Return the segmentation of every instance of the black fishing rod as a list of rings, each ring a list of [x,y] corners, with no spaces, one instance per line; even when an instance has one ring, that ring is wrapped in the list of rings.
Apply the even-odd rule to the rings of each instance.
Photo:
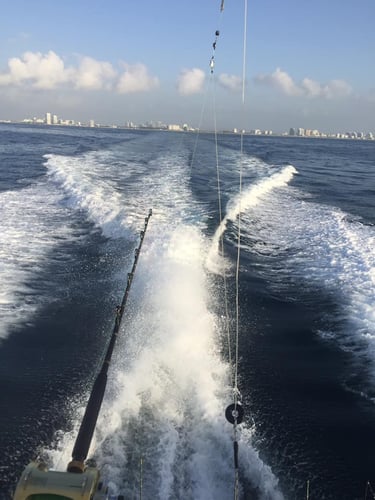
[[[68,471],[79,473],[83,471],[85,466],[84,461],[87,457],[92,438],[103,399],[107,381],[107,375],[115,343],[118,336],[122,318],[127,301],[142,246],[149,220],[152,214],[152,210],[150,210],[148,215],[145,219],[144,229],[140,234],[140,241],[139,246],[135,250],[134,262],[130,273],[128,273],[127,284],[121,305],[116,307],[116,316],[114,328],[101,369],[96,378],[86,409],[72,453],[72,460],[68,466]]]
[[[31,462],[25,469],[18,483],[13,500],[102,500],[111,500],[115,498],[122,500],[122,496],[116,497],[111,495],[101,479],[99,470],[95,467],[88,466],[85,462],[88,454],[106,388],[108,370],[117,338],[119,334],[122,319],[137,265],[145,235],[152,212],[151,208],[145,220],[144,228],[140,233],[140,240],[139,245],[135,250],[133,266],[127,277],[127,285],[120,305],[116,306],[116,314],[114,327],[100,371],[96,377],[74,446],[72,454],[72,459],[67,468],[67,472],[49,470],[45,463],[38,461]]]

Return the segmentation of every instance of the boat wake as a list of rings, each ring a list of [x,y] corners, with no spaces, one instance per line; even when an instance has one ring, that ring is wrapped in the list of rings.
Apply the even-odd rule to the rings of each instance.
[[[152,179],[113,198],[104,196],[108,211],[118,214],[117,206],[134,206],[142,188],[142,200],[152,200],[153,216],[146,238],[133,286],[127,314],[115,355],[107,394],[99,421],[92,451],[99,465],[121,493],[131,497],[139,492],[141,479],[143,492],[149,498],[226,499],[232,495],[234,478],[232,428],[225,420],[224,411],[231,396],[228,385],[229,367],[221,357],[218,343],[220,319],[212,311],[216,298],[204,269],[207,252],[212,244],[204,233],[203,209],[192,197],[189,187],[189,167],[186,159],[180,157],[178,163],[174,157],[160,157],[151,164],[160,166],[158,171],[150,172],[150,164],[145,169],[145,177]],[[104,189],[94,175],[99,165],[90,161],[90,168],[80,166],[81,171],[72,175],[73,168],[66,159],[48,158],[48,168],[53,170],[54,181],[59,182],[65,191],[76,193],[77,207],[84,207],[90,217],[98,223],[96,204],[89,204]],[[282,499],[277,479],[252,445],[252,428],[245,425],[239,439],[241,472],[260,498]],[[293,167],[289,167],[278,176],[274,176],[267,187],[259,187],[244,196],[243,205],[250,206],[263,193],[286,183],[293,174]],[[60,450],[72,448],[72,434],[63,437],[56,450],[49,452],[56,467],[67,462],[69,457],[62,458]],[[129,226],[129,218],[117,218],[116,231]],[[170,203],[171,195],[179,199],[177,203]],[[83,410],[77,408],[77,422]],[[83,183],[79,179],[84,167]],[[227,217],[233,217],[236,207]]]
[[[245,214],[243,220],[243,248],[257,259],[254,271],[266,280],[272,293],[292,301],[301,300],[307,302],[321,300],[327,300],[334,305],[331,313],[317,319],[317,333],[326,341],[333,342],[362,362],[372,380],[371,384],[375,387],[375,315],[374,311],[375,297],[375,256],[374,252],[375,240],[373,227],[366,224],[337,208],[315,202],[293,187],[287,192],[279,191],[274,198],[266,197],[252,210],[251,214]],[[321,308],[327,312],[327,304],[322,303]]]

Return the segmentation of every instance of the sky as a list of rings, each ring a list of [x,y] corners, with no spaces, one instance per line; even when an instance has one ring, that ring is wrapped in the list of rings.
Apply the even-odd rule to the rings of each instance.
[[[21,120],[25,118],[43,117],[47,111],[62,118],[85,122],[91,119],[103,124],[142,123],[152,121],[212,128],[214,107],[219,128],[269,129],[278,132],[288,131],[290,127],[317,129],[323,132],[375,131],[375,29],[375,0],[248,0],[246,21],[247,37],[244,45],[245,0],[224,0],[224,11],[220,12],[221,0],[0,0],[0,119]],[[245,52],[244,95],[242,89],[245,45]],[[212,55],[214,59],[213,73],[209,72]],[[213,50],[216,29],[220,32]]]

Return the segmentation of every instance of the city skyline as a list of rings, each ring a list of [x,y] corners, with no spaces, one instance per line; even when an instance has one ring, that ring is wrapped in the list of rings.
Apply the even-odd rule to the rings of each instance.
[[[46,112],[44,118],[39,117],[27,118],[17,121],[8,120],[0,118],[0,123],[14,123],[54,126],[62,126],[113,128],[144,129],[156,129],[174,131],[184,131],[195,132],[199,130],[191,126],[187,123],[179,123],[167,124],[161,121],[147,121],[143,123],[136,123],[128,121],[121,123],[101,124],[92,119],[85,122],[78,121],[71,119],[62,118],[50,112]],[[323,131],[316,129],[306,129],[302,127],[291,127],[288,131],[276,132],[270,129],[254,129],[246,130],[235,127],[231,130],[227,129],[223,130],[216,130],[220,133],[242,133],[250,135],[257,135],[270,136],[274,135],[281,136],[289,136],[315,138],[359,139],[366,140],[375,140],[374,133],[370,131],[345,131],[335,132]],[[201,129],[201,131],[208,132],[213,132],[213,130],[205,129]]]
[[[220,17],[220,1],[204,3],[198,0],[177,3],[171,0],[156,3],[146,0],[137,3],[109,0],[105,4],[97,0],[59,3],[40,0],[31,3],[24,0],[15,0],[3,6],[3,17],[8,20],[1,33],[2,51],[0,58],[0,119],[21,120],[25,115],[37,116],[40,109],[54,109],[57,115],[69,114],[75,120],[89,121],[95,114],[95,120],[102,123],[161,121],[168,123],[188,122],[194,127],[198,127],[210,74],[209,64],[216,29],[220,28],[215,54],[214,77],[216,89],[217,117],[219,128],[271,129],[279,132],[290,129],[290,123],[301,124],[306,128],[337,132],[344,130],[375,130],[375,68],[372,63],[372,49],[375,37],[371,24],[375,14],[375,3],[371,0],[344,4],[338,0],[303,3],[294,0],[261,2],[249,1],[246,84],[245,105],[241,101],[243,3],[226,0],[224,11]],[[212,124],[208,121],[202,124],[203,128],[212,128]]]

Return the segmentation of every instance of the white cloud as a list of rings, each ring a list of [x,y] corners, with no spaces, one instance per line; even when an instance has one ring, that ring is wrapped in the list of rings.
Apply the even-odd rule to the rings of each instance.
[[[67,82],[71,77],[71,73],[69,69],[65,68],[63,60],[53,51],[50,51],[46,54],[27,52],[23,54],[22,58],[11,58],[8,62],[8,72],[4,74],[0,74],[0,85],[21,85],[28,84],[37,89],[52,89],[63,83]]]
[[[221,86],[232,91],[241,91],[242,89],[242,78],[238,76],[234,75],[230,75],[225,73],[219,75],[219,82]]]
[[[198,68],[194,68],[188,69],[182,71],[178,77],[177,86],[178,92],[182,95],[189,95],[201,92],[202,91],[205,79],[205,75],[204,71]]]
[[[80,90],[108,90],[115,89],[120,93],[147,91],[159,85],[158,78],[149,75],[147,67],[142,64],[129,65],[124,63],[125,71],[118,77],[118,72],[109,62],[101,61],[85,56],[80,59],[78,66],[66,66],[63,59],[54,52],[50,50],[47,54],[26,52],[20,58],[16,57],[9,59],[7,71],[0,74],[0,86],[13,86],[49,90],[62,87]]]
[[[307,96],[312,97],[317,97],[321,95],[321,85],[317,82],[308,78],[304,78],[302,82],[302,87]]]
[[[326,85],[322,88],[322,92],[325,97],[330,98],[335,98],[344,97],[352,94],[352,89],[350,85],[346,82],[342,80],[332,80]]]
[[[289,74],[279,68],[278,68],[271,74],[263,74],[255,77],[255,81],[260,84],[268,85],[278,89],[283,93],[290,96],[304,96],[310,98],[315,98],[319,97],[329,99],[340,98],[352,94],[352,88],[348,83],[342,80],[332,80],[326,84],[322,84],[309,78],[304,78],[300,84],[296,83]]]
[[[157,77],[153,77],[149,75],[147,67],[141,63],[133,65],[125,64],[125,72],[121,75],[117,84],[117,91],[120,93],[130,93],[151,90],[159,85],[159,81]]]
[[[75,88],[96,90],[104,88],[111,88],[111,81],[118,75],[110,63],[96,60],[89,57],[83,57],[78,68],[74,73]]]
[[[255,79],[257,83],[263,83],[277,88],[287,95],[296,96],[302,93],[300,88],[296,85],[291,77],[287,73],[283,71],[279,68],[277,68],[274,73],[266,75],[258,75]]]

